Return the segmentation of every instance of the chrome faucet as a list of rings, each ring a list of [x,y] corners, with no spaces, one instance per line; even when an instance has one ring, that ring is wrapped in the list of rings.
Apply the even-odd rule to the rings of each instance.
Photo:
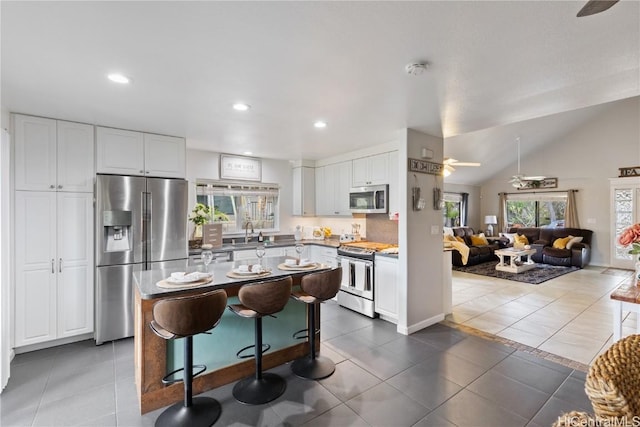
[[[247,221],[245,225],[245,244],[248,243],[249,239],[248,232],[249,226],[251,226],[251,234],[252,236],[254,232],[254,228],[253,225],[251,221]]]

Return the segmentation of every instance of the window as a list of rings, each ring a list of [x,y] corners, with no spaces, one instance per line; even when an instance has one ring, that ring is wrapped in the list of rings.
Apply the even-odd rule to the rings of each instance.
[[[198,183],[196,189],[197,202],[208,205],[213,213],[212,221],[222,223],[223,234],[243,233],[247,225],[252,226],[255,231],[278,231],[279,225],[278,205],[279,187],[274,184],[260,184],[226,183],[222,181]]]
[[[463,223],[461,221],[462,201],[462,195],[457,193],[444,193],[443,197],[444,203],[443,215],[444,217],[444,226],[449,227],[459,226]]]
[[[513,195],[509,195],[507,201],[507,227],[564,227],[566,204],[567,197],[565,193],[558,193],[538,194],[530,193],[532,194]]]

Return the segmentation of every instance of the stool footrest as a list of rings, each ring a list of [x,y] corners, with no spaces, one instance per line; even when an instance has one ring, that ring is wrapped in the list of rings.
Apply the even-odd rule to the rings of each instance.
[[[308,339],[309,337],[308,332],[308,328],[306,328],[295,332],[292,336],[295,339]],[[316,329],[316,335],[319,335],[320,331],[319,329]],[[306,335],[301,335],[299,334],[303,333]]]
[[[241,359],[254,357],[254,353],[242,355],[241,353],[242,353],[250,349],[256,348],[255,347],[255,345],[249,345],[239,350],[236,354],[237,358]],[[262,347],[262,352],[263,354],[268,351],[271,347],[270,344],[263,344]]]
[[[179,372],[184,371],[184,368],[179,368],[169,373],[162,378],[162,383],[166,385],[171,384],[178,382],[183,381],[183,378],[175,378],[171,379],[172,376]],[[202,373],[206,370],[206,365],[193,365],[191,369],[198,369],[193,374],[193,378]]]

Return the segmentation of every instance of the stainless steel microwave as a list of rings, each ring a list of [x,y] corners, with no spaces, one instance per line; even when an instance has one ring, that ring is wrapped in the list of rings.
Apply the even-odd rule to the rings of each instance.
[[[355,187],[350,189],[349,200],[350,211],[353,213],[388,213],[388,185],[379,185],[373,186]]]

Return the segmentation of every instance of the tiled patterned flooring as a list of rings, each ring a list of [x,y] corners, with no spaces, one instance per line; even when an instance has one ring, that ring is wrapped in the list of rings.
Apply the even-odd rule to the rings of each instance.
[[[407,336],[397,334],[393,324],[364,317],[329,302],[322,306],[322,353],[333,359],[338,366],[333,376],[321,381],[302,380],[292,375],[287,364],[272,370],[287,378],[287,390],[283,396],[266,405],[250,406],[237,403],[231,395],[232,384],[204,393],[221,401],[223,413],[216,425],[225,426],[420,426],[549,426],[562,413],[569,410],[590,410],[590,404],[584,393],[585,374],[493,341],[483,339],[440,324]],[[0,426],[152,426],[161,410],[139,416],[133,377],[133,347],[131,338],[96,347],[91,340],[16,356],[11,366],[11,376],[8,386],[0,396]]]
[[[453,313],[446,318],[451,321],[474,328],[588,365],[598,355],[611,345],[613,326],[613,305],[609,297],[610,293],[629,278],[630,272],[593,267],[590,267],[535,285],[453,271]],[[636,314],[627,314],[623,324],[623,335],[635,333]]]

